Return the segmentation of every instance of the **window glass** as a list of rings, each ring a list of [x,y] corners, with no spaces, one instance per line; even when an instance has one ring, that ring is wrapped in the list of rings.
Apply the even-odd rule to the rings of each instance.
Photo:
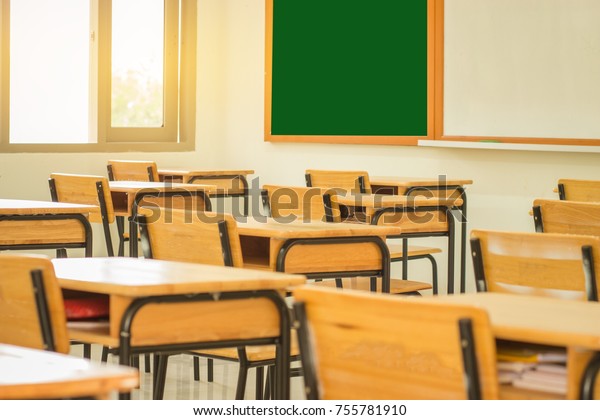
[[[112,58],[111,127],[162,127],[164,119],[164,21],[165,17],[163,0],[112,0]]]
[[[9,143],[88,143],[89,132],[90,2],[78,0],[19,0],[11,2],[10,13],[10,122]]]

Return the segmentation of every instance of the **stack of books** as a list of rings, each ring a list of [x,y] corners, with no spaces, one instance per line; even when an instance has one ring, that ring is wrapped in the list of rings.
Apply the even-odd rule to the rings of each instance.
[[[566,365],[545,363],[540,363],[533,369],[527,371],[513,381],[512,385],[517,388],[529,389],[559,394],[566,396],[567,390],[567,374]]]
[[[499,346],[497,351],[498,357],[498,371],[500,384],[512,384],[514,387],[566,395],[567,387],[566,351],[562,349],[550,348],[534,348],[515,346]]]

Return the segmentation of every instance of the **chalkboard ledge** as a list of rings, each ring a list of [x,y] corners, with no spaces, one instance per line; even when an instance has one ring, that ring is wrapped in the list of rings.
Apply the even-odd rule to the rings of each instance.
[[[459,141],[437,140],[418,140],[418,146],[428,147],[445,148],[474,149],[506,150],[527,151],[569,152],[600,153],[600,146],[561,145],[545,144],[534,144],[508,143],[479,141]]]

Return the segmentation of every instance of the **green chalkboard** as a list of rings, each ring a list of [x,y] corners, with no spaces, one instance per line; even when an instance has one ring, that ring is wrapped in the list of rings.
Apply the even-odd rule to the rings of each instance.
[[[272,34],[271,56],[270,105],[270,135],[278,136],[428,136],[428,0],[269,0],[266,7],[272,7]]]

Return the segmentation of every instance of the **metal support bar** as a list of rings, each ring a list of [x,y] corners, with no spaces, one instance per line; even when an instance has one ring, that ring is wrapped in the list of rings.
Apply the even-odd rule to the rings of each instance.
[[[473,331],[472,320],[470,319],[460,319],[458,323],[462,354],[464,371],[465,385],[468,399],[473,400],[481,400],[481,390],[475,348],[475,343]]]
[[[311,186],[312,188],[312,180],[310,174],[305,174],[305,178],[306,186],[310,188]]]
[[[31,270],[30,274],[32,283],[34,297],[36,305],[42,338],[45,350],[52,351],[56,350],[50,316],[46,294],[43,279],[43,275],[41,270],[37,269],[38,270]]]
[[[543,228],[543,220],[540,206],[534,206],[532,210],[533,210],[533,214],[535,227],[535,231],[538,233],[543,233],[544,229]]]
[[[108,217],[107,204],[105,200],[105,196],[103,186],[101,181],[96,183],[96,187],[100,209],[102,222],[105,238],[108,256],[110,257],[114,256],[114,253]]]
[[[304,302],[295,302],[293,306],[295,317],[295,326],[297,330],[298,343],[300,351],[303,370],[305,395],[307,400],[315,400],[319,398],[319,394],[316,370],[316,363],[314,359],[313,350],[310,345],[310,340],[307,322],[306,309]]]
[[[477,290],[479,292],[487,292],[487,283],[485,277],[482,252],[481,249],[481,243],[479,238],[474,238],[470,240],[471,244],[471,248],[472,258],[474,266],[474,272]]]
[[[585,369],[581,380],[580,391],[580,399],[585,400],[592,400],[594,397],[596,379],[600,370],[600,353],[596,352],[592,359],[588,363]]]
[[[593,254],[593,248],[588,245],[586,246],[582,246],[582,256],[583,268],[585,280],[586,295],[588,301],[598,301],[598,294],[596,278],[595,274],[595,270]]]
[[[234,267],[232,253],[229,237],[229,234],[227,226],[227,222],[224,220],[222,220],[217,222],[218,229],[221,243],[222,254],[223,254],[224,265],[228,267]]]
[[[560,183],[559,182],[558,187],[559,199],[562,200],[566,200],[566,197],[564,184]]]

